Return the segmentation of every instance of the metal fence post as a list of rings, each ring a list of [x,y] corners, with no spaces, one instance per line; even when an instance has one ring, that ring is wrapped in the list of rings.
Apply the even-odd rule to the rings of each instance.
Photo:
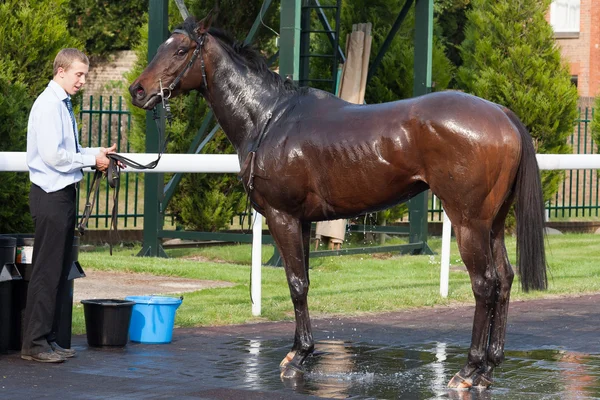
[[[162,204],[159,200],[158,194],[163,193],[164,188],[163,174],[145,173],[144,198],[144,216],[143,239],[143,246],[138,256],[162,256],[166,257],[159,240],[158,233],[162,226],[162,219],[163,215]],[[159,46],[168,36],[168,0],[150,0],[149,5],[149,21],[148,25],[149,29],[148,44],[148,62],[152,60]],[[146,115],[146,153],[158,153],[160,137],[158,129],[153,118],[152,112],[148,111]],[[164,119],[160,120],[164,131]],[[160,106],[160,113],[163,114],[164,110]]]

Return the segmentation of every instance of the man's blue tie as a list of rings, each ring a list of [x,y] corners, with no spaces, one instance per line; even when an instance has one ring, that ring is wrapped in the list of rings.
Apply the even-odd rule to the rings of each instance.
[[[73,108],[71,101],[69,97],[68,97],[63,100],[65,103],[69,111],[73,127],[73,129],[75,141],[76,152],[80,152],[79,151],[77,136],[77,132],[75,118]]]

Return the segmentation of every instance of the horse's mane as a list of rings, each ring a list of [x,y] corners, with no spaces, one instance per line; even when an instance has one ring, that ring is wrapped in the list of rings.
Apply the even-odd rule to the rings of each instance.
[[[270,70],[263,55],[250,44],[246,44],[236,40],[228,33],[222,29],[211,27],[207,32],[212,36],[216,38],[223,47],[235,60],[239,60],[242,64],[263,77],[276,88],[280,90],[291,91],[299,91],[298,87],[291,80],[283,78],[281,75]],[[182,29],[189,33],[192,37],[196,38],[197,34],[195,30],[197,26],[197,22],[193,17],[189,17],[176,29]]]

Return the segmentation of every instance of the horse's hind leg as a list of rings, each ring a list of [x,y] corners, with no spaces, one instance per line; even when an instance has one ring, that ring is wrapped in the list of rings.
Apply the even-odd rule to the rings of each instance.
[[[490,236],[492,222],[489,220],[472,219],[463,221],[455,229],[459,251],[469,273],[476,304],[473,323],[471,344],[466,365],[452,378],[448,385],[452,388],[469,388],[475,384],[474,379],[482,380],[476,372],[486,363],[487,350],[491,323],[495,310],[497,279],[491,247]],[[461,221],[455,216],[454,220]]]
[[[511,287],[514,277],[514,272],[510,264],[507,253],[504,240],[505,220],[512,203],[512,199],[506,201],[495,220],[492,230],[492,251],[494,264],[496,267],[497,275],[496,302],[494,312],[492,319],[490,336],[486,360],[478,372],[476,377],[473,378],[473,384],[477,386],[487,387],[491,385],[493,369],[501,363],[504,359],[504,347]]]
[[[309,287],[308,274],[308,263],[305,250],[309,244],[307,238],[310,232],[304,233],[305,224],[285,213],[272,209],[266,209],[266,216],[268,220],[269,228],[284,262],[285,269],[295,314],[296,324],[294,343],[292,349],[280,364],[282,378],[297,378],[303,374],[302,365],[307,356],[312,353],[314,346],[307,301],[307,296]]]

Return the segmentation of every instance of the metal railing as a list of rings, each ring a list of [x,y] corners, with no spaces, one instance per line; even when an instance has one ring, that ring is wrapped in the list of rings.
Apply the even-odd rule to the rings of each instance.
[[[598,217],[600,207],[599,196],[598,175],[597,170],[567,170],[563,181],[558,191],[552,200],[547,206],[547,213],[550,218],[561,218]],[[572,146],[574,154],[598,154],[598,145],[593,141],[591,133],[591,122],[593,118],[594,110],[586,107],[585,109],[579,109],[579,118],[576,124],[575,131],[569,140],[569,144]]]

